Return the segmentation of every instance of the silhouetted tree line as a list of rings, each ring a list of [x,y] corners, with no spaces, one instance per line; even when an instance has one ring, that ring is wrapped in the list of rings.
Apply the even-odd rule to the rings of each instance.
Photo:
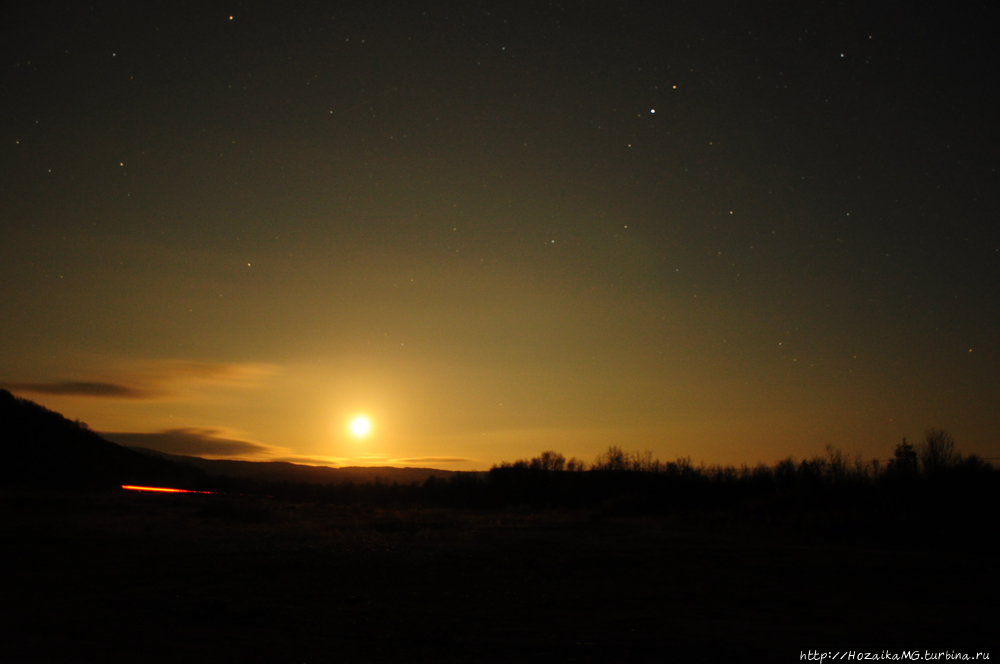
[[[858,534],[889,528],[892,536],[915,536],[930,526],[936,532],[958,532],[982,523],[983,514],[996,505],[1000,492],[1000,473],[976,455],[962,457],[949,434],[932,428],[918,447],[903,440],[888,463],[868,462],[828,446],[825,455],[799,461],[789,457],[773,465],[739,466],[694,466],[688,457],[665,463],[646,453],[628,452],[613,445],[590,465],[548,450],[535,458],[501,463],[486,473],[459,473],[447,479],[432,477],[422,483],[406,484],[378,482],[325,484],[252,482],[242,479],[218,478],[217,489],[233,493],[259,493],[321,504],[360,504],[379,507],[430,506],[448,508],[537,510],[551,508],[588,509],[611,513],[680,515],[687,519],[743,523],[750,519],[830,529],[842,528]]]

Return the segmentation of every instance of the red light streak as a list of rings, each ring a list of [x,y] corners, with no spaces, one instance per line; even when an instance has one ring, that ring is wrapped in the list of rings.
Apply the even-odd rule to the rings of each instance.
[[[175,493],[187,493],[208,494],[212,494],[215,492],[189,490],[159,487],[152,487],[132,485],[121,485],[121,488],[127,490],[152,492]]]

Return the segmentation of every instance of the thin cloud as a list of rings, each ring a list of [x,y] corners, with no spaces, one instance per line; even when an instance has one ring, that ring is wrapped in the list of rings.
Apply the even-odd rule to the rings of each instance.
[[[393,459],[393,463],[469,463],[473,463],[477,461],[475,459],[452,457],[416,457],[414,458],[409,458]]]
[[[4,388],[13,391],[64,396],[74,396],[121,399],[151,399],[166,396],[166,392],[157,389],[135,387],[124,384],[105,382],[68,381],[66,382],[13,382],[1,384]]]
[[[296,455],[270,458],[267,461],[284,462],[311,466],[334,467],[345,465],[341,461],[337,460],[322,458]]]
[[[158,360],[144,363],[137,368],[136,373],[154,380],[192,380],[213,382],[240,383],[251,381],[275,373],[276,369],[273,365],[254,363],[231,363],[203,362],[184,360]]]
[[[147,448],[170,454],[205,457],[225,458],[244,457],[266,457],[260,460],[271,460],[272,455],[286,450],[250,441],[227,437],[224,430],[210,428],[191,427],[166,430],[156,433],[112,432],[101,432],[102,437],[121,445]]]
[[[104,370],[90,380],[37,382],[0,382],[0,387],[13,391],[61,396],[143,400],[176,399],[202,387],[219,386],[251,386],[261,379],[275,373],[277,369],[272,365],[252,363],[218,363],[181,360],[151,360],[117,368],[112,360],[110,370]]]

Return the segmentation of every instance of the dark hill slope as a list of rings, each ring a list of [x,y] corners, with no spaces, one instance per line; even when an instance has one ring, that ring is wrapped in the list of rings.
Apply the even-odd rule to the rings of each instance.
[[[125,484],[163,485],[189,489],[203,482],[204,474],[193,467],[137,453],[105,440],[85,426],[72,421],[31,401],[13,396],[9,391],[0,390],[0,486],[21,485],[46,488],[85,489],[113,489]]]

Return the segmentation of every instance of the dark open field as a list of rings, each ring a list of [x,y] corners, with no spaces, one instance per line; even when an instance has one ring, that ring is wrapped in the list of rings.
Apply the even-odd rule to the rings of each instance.
[[[874,531],[847,537],[825,534],[823,525],[716,520],[694,514],[616,515],[613,510],[458,510],[423,507],[396,509],[234,496],[39,492],[9,488],[2,494],[2,660],[14,662],[69,662],[588,661],[667,661],[700,653],[706,660],[797,662],[803,650],[989,651],[996,631],[998,580],[995,552],[982,539],[913,528],[910,537],[881,537]]]

